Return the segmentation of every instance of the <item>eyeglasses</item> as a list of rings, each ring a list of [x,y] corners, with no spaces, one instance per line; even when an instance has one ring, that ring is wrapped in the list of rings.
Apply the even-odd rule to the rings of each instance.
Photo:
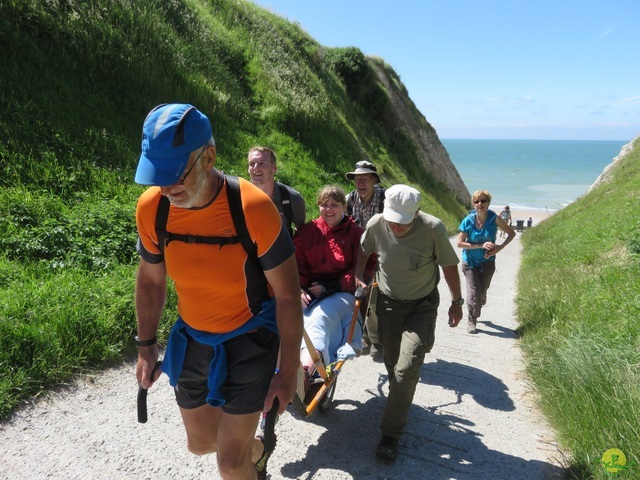
[[[354,182],[357,183],[361,183],[368,184],[373,182],[373,179],[368,177],[369,176],[355,176],[354,178]]]
[[[474,200],[473,203],[476,204],[482,203],[483,204],[487,203],[488,200],[486,199],[477,199],[479,200]]]
[[[195,166],[199,159],[206,149],[208,145],[205,145],[200,153],[192,165],[184,175],[181,179],[176,182],[175,181],[175,185],[184,185],[186,179]]]

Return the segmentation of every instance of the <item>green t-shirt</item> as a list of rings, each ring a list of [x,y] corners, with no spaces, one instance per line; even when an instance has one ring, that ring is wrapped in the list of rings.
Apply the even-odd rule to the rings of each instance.
[[[378,263],[376,278],[380,291],[386,296],[399,300],[415,300],[425,297],[436,287],[439,280],[439,266],[455,265],[459,264],[459,259],[449,240],[445,227],[439,219],[423,212],[419,212],[409,233],[403,237],[396,237],[384,221],[382,214],[375,215],[368,223],[365,231],[360,240],[366,256],[377,253]]]

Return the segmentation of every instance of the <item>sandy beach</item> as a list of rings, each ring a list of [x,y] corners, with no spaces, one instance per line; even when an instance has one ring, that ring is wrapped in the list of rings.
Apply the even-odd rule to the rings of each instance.
[[[531,218],[533,227],[548,218],[556,212],[556,210],[550,210],[546,211],[539,209],[521,209],[510,207],[512,214],[512,226],[515,230],[517,227],[517,221],[520,220],[524,222],[523,225],[526,229],[528,220]],[[504,206],[493,206],[489,207],[497,214],[500,213]]]

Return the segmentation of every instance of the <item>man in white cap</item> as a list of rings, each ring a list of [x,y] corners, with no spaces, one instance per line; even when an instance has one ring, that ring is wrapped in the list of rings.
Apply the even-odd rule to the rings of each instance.
[[[369,220],[376,214],[382,213],[384,207],[385,189],[379,185],[381,180],[376,167],[373,163],[367,160],[363,160],[356,163],[354,171],[345,174],[346,179],[354,182],[355,189],[347,195],[347,213],[360,227],[365,228]],[[378,324],[375,309],[377,294],[377,288],[372,288],[371,293],[363,306],[363,312],[366,316],[365,322],[363,354],[369,353],[374,360],[379,361],[382,355],[382,347],[378,338]]]
[[[376,276],[379,289],[377,307],[380,339],[384,352],[384,362],[388,373],[389,392],[381,423],[382,438],[377,446],[376,455],[385,460],[396,460],[398,443],[407,421],[424,358],[434,345],[436,320],[440,297],[437,287],[440,266],[453,300],[448,312],[449,326],[456,327],[463,316],[460,280],[457,266],[459,259],[449,240],[445,227],[439,219],[420,211],[421,193],[408,185],[395,185],[387,189],[383,213],[375,216],[370,220],[361,239],[361,249],[356,267],[357,284],[363,286],[362,274],[367,258],[375,252],[379,261]]]
[[[221,478],[266,478],[266,464],[271,450],[264,439],[254,437],[261,411],[268,411],[279,401],[278,413],[282,413],[295,393],[302,328],[302,314],[293,242],[271,200],[248,181],[227,176],[215,168],[216,150],[208,117],[189,104],[163,104],[153,109],[144,120],[141,154],[135,178],[136,183],[152,186],[140,196],[136,211],[140,260],[136,278],[135,304],[138,328],[136,343],[139,349],[136,376],[141,388],[148,389],[159,377],[157,335],[158,327],[167,296],[167,276],[172,279],[178,299],[178,318],[172,328],[161,369],[169,376],[185,427],[188,449],[196,455],[215,453]]]

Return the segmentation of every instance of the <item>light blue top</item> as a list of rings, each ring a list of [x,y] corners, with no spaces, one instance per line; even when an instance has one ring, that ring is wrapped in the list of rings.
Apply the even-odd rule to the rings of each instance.
[[[498,226],[496,222],[497,215],[494,211],[487,209],[487,218],[481,230],[476,225],[476,213],[474,209],[468,216],[463,219],[459,227],[459,231],[467,233],[467,242],[475,244],[482,244],[488,241],[495,243]],[[484,258],[486,251],[485,249],[463,249],[462,256],[462,261],[473,267],[480,266],[487,262],[495,260],[495,256]]]

